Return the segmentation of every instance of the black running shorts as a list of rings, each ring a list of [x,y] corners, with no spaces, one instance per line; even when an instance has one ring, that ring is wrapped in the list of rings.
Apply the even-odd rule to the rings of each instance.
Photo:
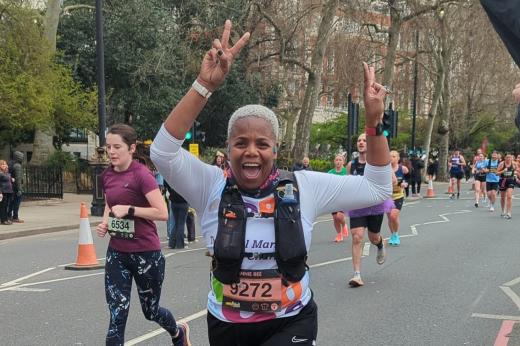
[[[498,189],[498,182],[486,182],[486,190],[489,191],[493,190],[497,191]]]
[[[456,178],[457,180],[461,180],[464,176],[464,172],[462,171],[456,171],[454,172],[450,172],[450,178]]]
[[[404,197],[401,197],[401,198],[394,200],[395,208],[396,209],[401,210],[404,202]]]
[[[221,321],[208,312],[207,317],[209,340],[211,346],[240,346],[244,345],[253,346],[272,346],[287,345],[312,346],[315,342],[317,335],[318,324],[317,323],[317,307],[313,299],[296,315],[291,317],[274,319],[261,322],[245,323],[233,323]]]
[[[379,233],[381,229],[382,221],[383,223],[384,214],[377,215],[371,215],[360,217],[350,217],[350,228],[352,229],[356,228],[361,227],[367,228],[369,232],[375,233]]]
[[[476,174],[475,176],[475,180],[481,182],[486,182],[486,174]]]

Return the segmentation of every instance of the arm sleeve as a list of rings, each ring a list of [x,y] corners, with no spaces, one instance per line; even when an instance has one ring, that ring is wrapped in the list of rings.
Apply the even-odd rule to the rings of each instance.
[[[315,172],[301,171],[295,172],[296,177],[300,188],[300,195],[302,212],[314,219],[320,215],[337,211],[347,211],[376,205],[383,202],[391,197],[392,193],[392,173],[390,165],[384,166],[372,166],[368,164],[365,167],[364,176],[354,176],[350,175],[344,176]]]
[[[186,199],[187,202],[200,213],[204,212],[212,191],[224,177],[222,170],[218,167],[209,165],[203,162],[182,148],[183,141],[176,138],[169,134],[163,125],[160,129],[154,140],[150,150],[150,156],[157,169],[172,188]]]

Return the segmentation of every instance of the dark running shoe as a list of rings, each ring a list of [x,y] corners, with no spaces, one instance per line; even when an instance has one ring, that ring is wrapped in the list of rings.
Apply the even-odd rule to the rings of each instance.
[[[189,337],[189,327],[187,323],[183,322],[178,322],[177,325],[178,329],[178,333],[177,337],[172,337],[172,340],[173,346],[191,346],[191,343]]]

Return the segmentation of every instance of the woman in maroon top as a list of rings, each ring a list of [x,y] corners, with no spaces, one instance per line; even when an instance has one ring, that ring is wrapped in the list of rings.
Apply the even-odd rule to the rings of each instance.
[[[170,333],[174,346],[190,346],[188,325],[184,323],[177,323],[170,311],[159,305],[162,285],[164,278],[165,259],[162,253],[155,223],[156,220],[167,221],[168,215],[165,203],[154,177],[147,167],[133,159],[136,147],[137,134],[133,128],[124,124],[117,124],[110,127],[107,136],[107,150],[111,165],[102,174],[106,205],[102,223],[98,225],[96,229],[98,236],[103,237],[109,232],[110,238],[106,256],[105,275],[105,288],[106,298],[110,313],[110,322],[106,339],[106,345],[123,345],[125,328],[130,304],[132,277],[135,281],[143,313],[147,319],[154,321]]]

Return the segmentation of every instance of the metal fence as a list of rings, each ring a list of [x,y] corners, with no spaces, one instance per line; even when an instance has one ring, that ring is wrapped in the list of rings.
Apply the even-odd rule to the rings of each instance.
[[[31,166],[26,166],[24,169],[24,197],[31,199],[63,198],[63,172],[61,168],[55,168]]]
[[[76,167],[75,172],[76,193],[81,194],[91,194],[93,189],[93,168],[86,162],[80,162],[80,164]]]

